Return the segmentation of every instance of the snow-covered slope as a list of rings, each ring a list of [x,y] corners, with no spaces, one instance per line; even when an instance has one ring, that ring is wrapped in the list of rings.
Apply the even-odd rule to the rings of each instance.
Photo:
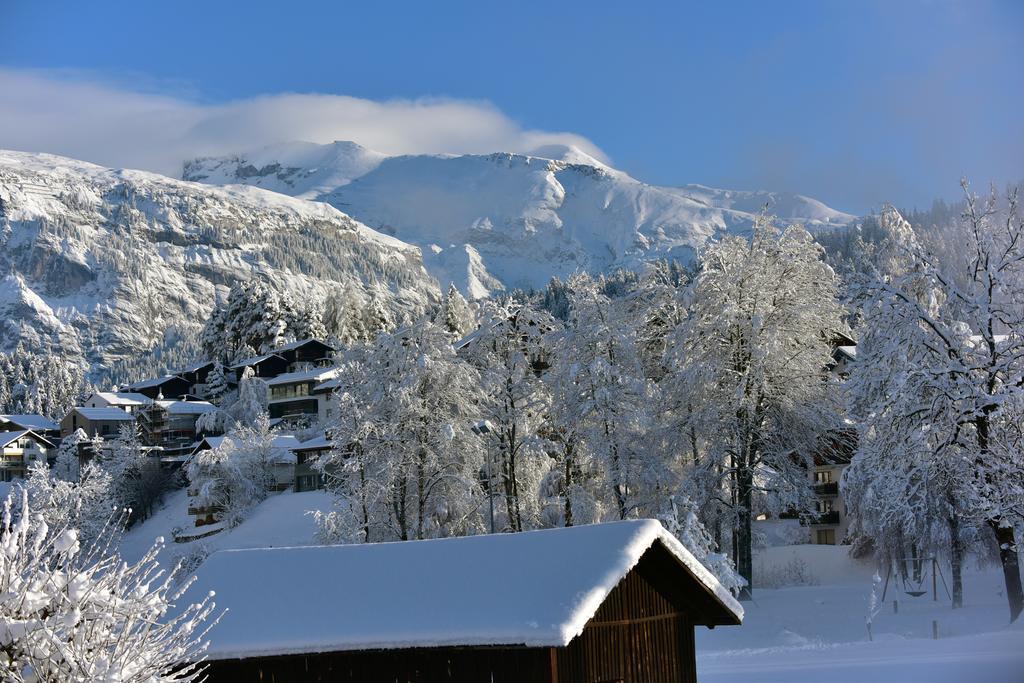
[[[0,151],[0,338],[0,351],[21,342],[43,350],[57,348],[101,366],[166,343],[164,336],[200,329],[215,300],[235,281],[260,276],[290,288],[298,298],[340,283],[374,289],[396,306],[415,313],[437,294],[437,284],[425,272],[419,249],[368,228],[332,207],[250,187],[216,188],[137,171],[113,170],[57,156]]]
[[[812,229],[847,226],[854,218],[804,196],[775,193],[723,191],[696,185],[676,188],[646,185],[572,147],[546,146],[529,155],[499,153],[487,155],[422,155],[385,157],[347,141],[327,145],[285,144],[231,157],[192,160],[184,165],[185,179],[215,184],[243,183],[327,202],[372,227],[424,248],[428,270],[444,284],[451,281],[476,298],[501,287],[542,287],[551,276],[564,276],[576,270],[599,271],[662,257],[688,260],[701,246],[723,232],[742,233],[749,231],[757,214],[765,206],[785,222],[802,222]]]

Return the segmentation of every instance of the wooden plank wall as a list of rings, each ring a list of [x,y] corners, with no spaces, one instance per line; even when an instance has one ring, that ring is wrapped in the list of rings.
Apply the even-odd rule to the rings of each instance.
[[[550,657],[548,649],[506,648],[424,648],[406,650],[341,652],[307,655],[266,657],[242,660],[223,660],[211,662],[207,672],[209,682],[270,683],[312,682],[317,683],[422,683],[549,683]]]
[[[615,588],[582,633],[567,647],[557,649],[558,683],[696,683],[693,623],[682,612],[650,584],[639,571],[633,571]]]

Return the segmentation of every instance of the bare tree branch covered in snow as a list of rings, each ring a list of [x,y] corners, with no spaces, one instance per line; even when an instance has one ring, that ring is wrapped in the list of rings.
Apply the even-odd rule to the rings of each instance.
[[[0,678],[5,681],[74,682],[112,681],[146,683],[161,681],[195,682],[203,678],[202,660],[214,605],[210,594],[197,603],[185,605],[180,602],[191,582],[175,588],[169,574],[160,569],[156,558],[163,544],[159,540],[137,563],[127,564],[103,545],[84,551],[77,530],[68,526],[51,526],[31,508],[27,493],[22,493],[20,509],[13,509],[11,496],[5,501],[0,532]]]

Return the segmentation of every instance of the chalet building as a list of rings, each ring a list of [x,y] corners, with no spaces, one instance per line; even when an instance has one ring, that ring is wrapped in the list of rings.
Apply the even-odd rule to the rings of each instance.
[[[198,571],[195,596],[216,590],[217,607],[228,609],[210,636],[207,673],[210,681],[328,681],[370,683],[401,682],[588,683],[614,681],[625,683],[692,683],[696,681],[695,626],[740,625],[744,609],[690,553],[655,520],[629,521],[518,533],[391,543],[221,551],[211,555]],[[267,577],[300,577],[279,581],[267,589]]]
[[[207,382],[208,376],[216,364],[211,361],[204,361],[185,368],[175,373],[179,377],[185,380],[189,386],[187,394],[191,396],[207,396],[208,387]]]
[[[288,367],[288,363],[285,358],[274,353],[268,353],[240,361],[229,368],[235,373],[236,381],[240,382],[246,369],[252,369],[254,376],[264,378],[271,378],[287,372]]]
[[[160,377],[150,379],[131,384],[124,387],[128,392],[139,393],[153,400],[165,398],[169,399],[173,398],[178,399],[189,395],[192,387],[187,380],[177,375],[165,375]]]
[[[135,413],[141,408],[152,403],[152,399],[140,393],[128,392],[95,392],[83,403],[83,407],[96,408],[104,408],[109,407],[118,408],[128,413]]]
[[[138,412],[141,439],[145,445],[159,449],[162,461],[169,463],[180,463],[191,453],[197,438],[197,420],[201,415],[215,410],[215,406],[205,401],[155,400]]]
[[[267,379],[276,377],[282,374],[296,372],[329,365],[335,349],[324,343],[314,339],[305,339],[276,348],[267,353],[240,361],[229,367],[235,372],[237,381],[241,380],[242,374],[247,368],[251,368],[255,376]]]
[[[323,489],[323,478],[320,471],[312,467],[311,463],[332,450],[333,444],[326,436],[322,435],[313,439],[302,442],[292,449],[296,457],[295,470],[295,491],[300,492]]]
[[[53,442],[60,440],[61,430],[59,423],[45,416],[28,414],[9,414],[0,416],[0,431],[13,431],[28,430]]]
[[[325,382],[334,378],[339,373],[336,368],[315,367],[307,370],[282,374],[267,380],[268,392],[268,413],[271,419],[286,418],[307,417],[311,420],[323,420],[326,416],[327,405],[330,399],[330,391],[316,391],[317,388]]]
[[[840,545],[845,540],[849,525],[849,520],[843,499],[839,489],[839,483],[842,473],[849,464],[856,449],[857,437],[855,428],[831,434],[824,445],[814,456],[813,466],[808,470],[815,499],[815,512],[801,521],[809,528],[811,544]]]
[[[48,463],[56,457],[56,447],[53,442],[29,430],[0,432],[0,482],[7,482],[25,477],[28,467],[34,462],[41,462]]]
[[[75,407],[63,418],[60,424],[61,437],[65,438],[81,428],[90,437],[116,438],[122,426],[134,423],[135,416],[119,408],[111,407]]]

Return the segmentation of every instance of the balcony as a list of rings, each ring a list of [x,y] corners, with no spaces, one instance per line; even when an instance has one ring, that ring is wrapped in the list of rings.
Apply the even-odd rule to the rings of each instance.
[[[804,518],[801,518],[801,525],[808,525],[812,526],[825,525],[838,525],[840,521],[840,516],[839,511],[835,510],[823,513],[814,513]]]
[[[829,482],[825,483],[821,483],[813,485],[813,491],[816,496],[835,496],[839,494],[838,486],[838,482]]]

